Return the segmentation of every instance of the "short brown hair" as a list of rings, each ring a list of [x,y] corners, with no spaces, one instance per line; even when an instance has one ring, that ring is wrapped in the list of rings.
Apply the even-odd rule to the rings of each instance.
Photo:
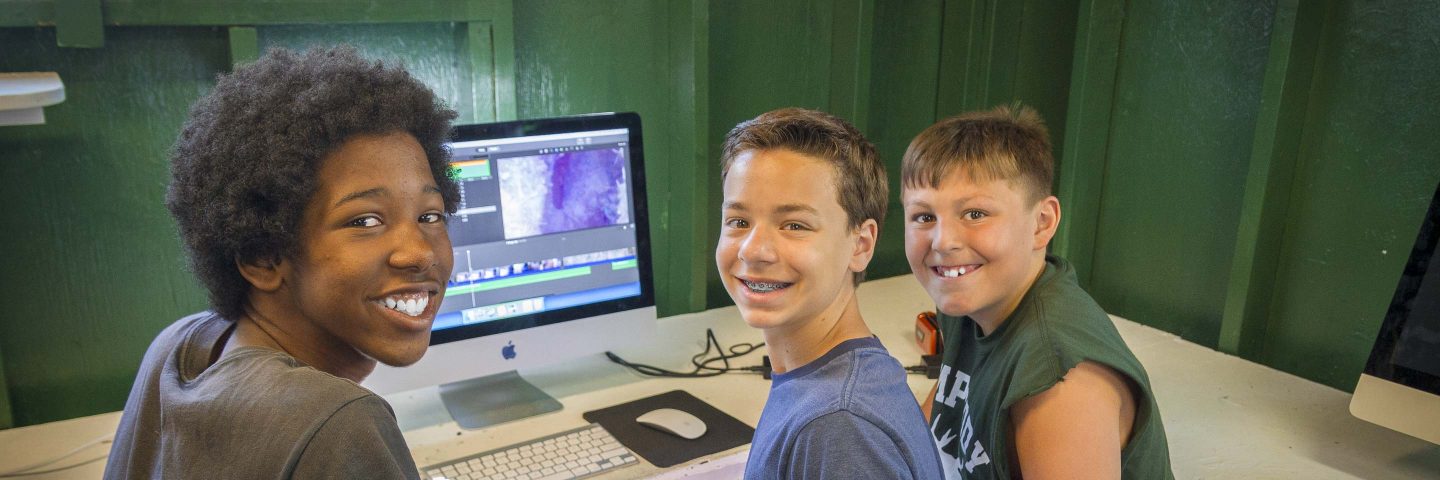
[[[737,125],[727,134],[722,147],[721,164],[722,180],[726,176],[735,158],[745,151],[784,149],[828,162],[835,171],[837,201],[846,213],[849,227],[853,229],[868,219],[874,219],[878,225],[883,223],[886,212],[889,192],[885,169],[873,145],[854,126],[842,119],[824,112],[799,108],[784,108],[765,113]],[[864,277],[864,271],[854,273],[854,281],[857,285]]]
[[[1026,187],[1032,204],[1050,196],[1054,173],[1054,162],[1048,131],[1035,109],[1017,104],[1013,106],[1000,106],[988,111],[968,112],[945,119],[927,128],[912,140],[902,159],[901,182],[904,188],[927,188],[936,186],[953,171],[960,169],[978,180],[1013,180]]]

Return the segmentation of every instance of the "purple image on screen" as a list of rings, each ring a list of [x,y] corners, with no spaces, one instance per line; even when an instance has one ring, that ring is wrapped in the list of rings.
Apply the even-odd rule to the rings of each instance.
[[[510,239],[629,223],[628,187],[622,148],[613,148],[499,159],[497,163],[505,238]]]

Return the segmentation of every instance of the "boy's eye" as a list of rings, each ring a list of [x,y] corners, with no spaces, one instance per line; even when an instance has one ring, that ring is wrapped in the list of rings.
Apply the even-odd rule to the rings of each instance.
[[[795,222],[788,222],[781,226],[783,230],[798,231],[805,230],[809,229],[805,225]]]
[[[912,222],[919,223],[930,223],[934,222],[935,218],[932,214],[926,213],[918,213],[911,216]]]
[[[988,215],[984,212],[976,210],[972,210],[962,213],[963,217],[969,220],[980,220]]]
[[[744,220],[736,218],[728,219],[724,222],[724,226],[731,228],[748,228],[749,224]]]
[[[446,221],[448,217],[444,214],[438,213],[426,213],[418,219],[423,223],[442,223]]]
[[[381,222],[379,218],[374,216],[365,216],[353,220],[348,223],[347,226],[360,227],[376,227],[381,225]]]

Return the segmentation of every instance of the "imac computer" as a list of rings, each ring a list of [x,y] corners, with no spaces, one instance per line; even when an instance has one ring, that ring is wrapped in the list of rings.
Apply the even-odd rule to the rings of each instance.
[[[432,329],[429,352],[416,364],[401,368],[380,365],[363,384],[378,393],[386,394],[439,385],[441,398],[452,418],[464,428],[477,428],[559,409],[561,404],[521,378],[516,371],[635,345],[656,327],[656,317],[644,177],[641,123],[635,113],[607,113],[581,116],[458,126],[450,143],[452,170],[460,185],[461,203],[448,224],[455,264]]]
[[[1359,378],[1350,406],[1352,414],[1361,419],[1434,443],[1440,443],[1440,256],[1436,255],[1440,237],[1440,185],[1435,192],[1363,373]]]

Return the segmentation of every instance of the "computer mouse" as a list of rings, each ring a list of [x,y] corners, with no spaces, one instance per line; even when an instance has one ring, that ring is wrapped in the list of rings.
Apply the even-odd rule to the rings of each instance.
[[[669,408],[660,408],[643,414],[636,418],[636,422],[651,428],[683,438],[692,440],[703,436],[707,430],[707,426],[698,418],[691,414],[681,410]]]

